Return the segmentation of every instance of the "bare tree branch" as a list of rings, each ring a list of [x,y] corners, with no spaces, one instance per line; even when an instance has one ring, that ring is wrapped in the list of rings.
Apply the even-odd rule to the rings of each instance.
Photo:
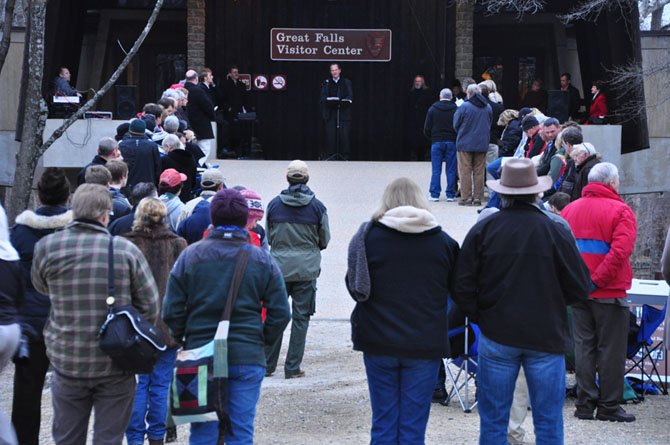
[[[566,24],[581,20],[590,21],[596,21],[604,11],[611,11],[617,9],[621,10],[621,17],[626,18],[636,4],[638,0],[585,0],[564,14],[558,15],[558,18]]]
[[[110,78],[101,89],[97,91],[93,97],[72,116],[63,123],[60,127],[55,130],[49,138],[38,150],[38,157],[42,155],[68,128],[88,111],[93,108],[102,97],[114,84],[136,54],[153,26],[160,12],[164,0],[157,0],[154,9],[143,30],[124,59]]]
[[[13,21],[14,13],[15,0],[3,0],[1,4],[4,4],[3,11],[4,9],[3,19],[0,23],[0,32],[2,33],[2,37],[0,40],[0,72],[1,72],[8,52],[11,40],[11,30]]]
[[[632,61],[624,65],[619,65],[607,70],[610,79],[607,83],[610,89],[616,96],[620,105],[617,109],[613,111],[613,115],[622,120],[628,120],[637,118],[642,116],[647,112],[661,106],[670,100],[670,94],[662,94],[652,95],[651,100],[642,100],[640,93],[644,88],[644,83],[649,82],[658,77],[665,78],[670,74],[670,66],[666,63],[658,63],[643,69],[638,63]]]
[[[516,12],[519,17],[523,16],[525,14],[534,14],[540,12],[546,6],[546,1],[542,0],[484,0],[480,2],[485,8],[488,14],[496,14],[501,12],[512,11]]]
[[[72,116],[53,132],[49,138],[43,142],[42,135],[46,121],[47,109],[46,104],[41,96],[41,88],[43,65],[43,52],[44,30],[46,11],[46,0],[32,0],[30,12],[31,16],[31,23],[29,57],[29,81],[25,112],[25,122],[22,134],[22,143],[18,153],[14,185],[7,200],[7,212],[11,222],[22,211],[28,206],[34,178],[35,169],[40,158],[49,147],[78,119],[87,111],[93,108],[99,100],[114,84],[137,52],[150,31],[158,16],[164,0],[157,0],[154,8],[143,30],[124,59],[103,87]]]
[[[662,10],[664,6],[670,4],[670,0],[638,0],[638,6],[640,11],[640,15],[641,19],[644,19],[656,11]]]

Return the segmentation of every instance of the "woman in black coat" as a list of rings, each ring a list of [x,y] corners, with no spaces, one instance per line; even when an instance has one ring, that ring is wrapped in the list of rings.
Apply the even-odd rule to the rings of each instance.
[[[37,185],[37,195],[40,206],[34,211],[26,210],[17,216],[11,235],[11,241],[20,256],[20,265],[26,286],[22,305],[19,307],[18,314],[23,334],[27,341],[28,357],[16,358],[15,363],[12,420],[20,444],[38,444],[41,420],[41,401],[46,374],[50,365],[42,332],[50,311],[50,296],[39,293],[31,284],[31,269],[35,244],[44,237],[63,228],[72,221],[72,212],[67,209],[70,192],[70,185],[63,169],[57,168],[46,168]]]
[[[372,220],[363,224],[350,243],[346,283],[351,296],[358,302],[351,316],[353,348],[363,352],[372,407],[372,420],[371,443],[424,443],[426,425],[428,420],[432,395],[442,357],[448,356],[447,300],[452,287],[453,273],[459,248],[457,243],[441,229],[433,215],[427,209],[427,203],[418,185],[408,178],[399,178],[391,183],[385,190],[380,209],[374,214]]]
[[[197,185],[197,165],[196,161],[190,153],[185,150],[179,138],[175,135],[167,135],[163,141],[162,147],[166,154],[161,159],[162,168],[161,171],[172,168],[187,176],[187,180],[182,183],[182,187],[179,196],[182,202],[186,203],[193,197],[192,194]]]

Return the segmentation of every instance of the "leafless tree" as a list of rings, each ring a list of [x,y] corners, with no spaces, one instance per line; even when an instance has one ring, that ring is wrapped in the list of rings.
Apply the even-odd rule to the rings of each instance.
[[[11,38],[11,31],[14,13],[15,0],[2,0],[0,3],[0,14],[2,14],[0,17],[0,72],[1,72],[9,49]]]
[[[666,5],[670,4],[670,0],[638,0],[638,6],[640,14],[640,21],[643,22],[647,17],[651,16],[650,25],[650,30],[661,30],[664,26],[662,21],[664,9]],[[669,24],[665,24],[666,28]]]
[[[78,119],[87,111],[93,108],[104,94],[111,88],[132,59],[137,53],[156,20],[163,4],[164,0],[157,0],[153,10],[143,30],[124,59],[103,87],[72,116],[53,132],[47,140],[43,141],[42,137],[47,116],[47,106],[41,95],[41,89],[44,60],[44,34],[47,0],[32,0],[30,4],[30,23],[28,39],[29,44],[28,57],[29,80],[25,102],[24,121],[21,138],[21,144],[17,155],[17,159],[14,184],[8,196],[6,204],[6,210],[11,221],[28,206],[36,167],[40,158],[49,147]]]

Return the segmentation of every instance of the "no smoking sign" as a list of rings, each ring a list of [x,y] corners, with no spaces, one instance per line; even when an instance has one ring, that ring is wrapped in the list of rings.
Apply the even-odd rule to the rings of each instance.
[[[287,85],[286,76],[284,75],[276,75],[272,77],[271,84],[272,89],[277,91],[281,91],[285,90]]]

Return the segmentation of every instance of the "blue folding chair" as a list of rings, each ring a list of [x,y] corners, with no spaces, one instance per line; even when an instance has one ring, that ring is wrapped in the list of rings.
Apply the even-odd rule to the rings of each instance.
[[[477,404],[476,393],[474,402],[470,403],[469,384],[471,380],[475,380],[477,371],[478,345],[480,334],[480,328],[475,324],[470,322],[466,316],[464,325],[448,331],[448,337],[450,338],[460,335],[464,335],[464,344],[463,353],[457,357],[444,359],[446,374],[452,385],[444,404],[446,404],[456,396],[464,413],[470,413]],[[458,371],[454,374],[449,365],[453,365],[458,367]],[[470,343],[469,336],[474,334],[474,342]]]
[[[664,395],[668,395],[667,366],[666,360],[665,379],[664,383],[657,368],[657,363],[662,357],[664,350],[662,341],[654,345],[651,337],[665,318],[667,307],[667,302],[661,310],[649,305],[643,305],[642,310],[642,315],[637,334],[634,339],[630,339],[627,350],[627,357],[633,361],[633,365],[625,371],[627,375],[633,371],[639,372],[643,383],[650,383],[657,387]],[[652,367],[651,372],[647,373],[645,369],[645,363],[647,359],[651,362]],[[653,380],[654,375],[658,381]],[[670,328],[666,325],[666,329]]]

